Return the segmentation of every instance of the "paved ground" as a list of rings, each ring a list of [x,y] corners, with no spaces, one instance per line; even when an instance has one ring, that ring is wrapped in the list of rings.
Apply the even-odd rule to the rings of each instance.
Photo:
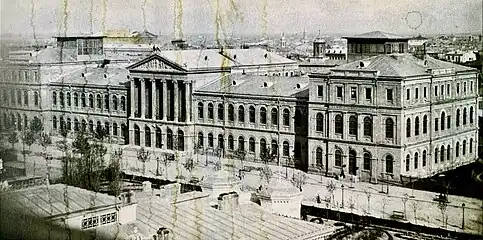
[[[446,211],[442,211],[438,208],[438,204],[433,200],[438,193],[410,189],[394,186],[389,186],[389,194],[380,193],[382,186],[364,182],[352,183],[331,178],[322,177],[319,175],[307,174],[306,184],[302,187],[304,196],[304,204],[317,205],[315,198],[318,194],[322,200],[320,206],[360,214],[367,214],[377,217],[390,218],[394,210],[404,212],[408,221],[416,224],[434,227],[446,227],[451,230],[483,234],[483,200],[450,195]],[[159,173],[164,177],[173,180],[180,176],[187,178],[194,176],[200,178],[213,173],[213,164],[205,166],[206,162],[216,162],[219,158],[199,155],[193,158],[199,164],[192,172],[188,172],[179,162],[170,162],[167,171],[164,165],[153,160],[146,163],[142,163],[136,160],[135,156],[125,157],[122,164],[124,169],[149,175],[156,175],[156,169],[159,165]],[[33,153],[28,157],[28,175],[44,175],[50,169],[51,177],[60,174],[58,170],[61,166],[61,162],[55,159],[48,165],[42,157],[36,156],[35,152],[41,152],[40,148],[32,146]],[[244,186],[250,189],[257,189],[261,182],[259,171],[253,171],[246,174],[243,181]],[[289,179],[300,171],[274,165],[270,165],[275,177],[283,177],[287,175]],[[242,164],[239,160],[225,159],[224,164],[233,166],[224,168],[233,171],[236,176]],[[61,156],[60,152],[54,149],[50,149],[47,151],[55,157]],[[243,166],[264,166],[260,163],[244,162]],[[335,186],[333,193],[328,192],[327,186],[331,181]],[[462,230],[463,214],[462,203],[465,204],[464,216],[465,226]],[[443,216],[447,217],[447,224],[442,223]],[[325,202],[325,198],[331,198],[330,204]],[[405,194],[415,197],[405,198]],[[108,149],[115,149],[114,145]],[[155,160],[155,155],[150,157]],[[386,191],[386,185],[383,190]],[[342,191],[344,196],[342,200]]]

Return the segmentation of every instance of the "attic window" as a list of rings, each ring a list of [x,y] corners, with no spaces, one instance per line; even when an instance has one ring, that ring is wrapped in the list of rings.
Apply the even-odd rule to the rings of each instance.
[[[267,82],[264,82],[263,87],[268,87],[268,86]]]
[[[301,87],[300,84],[296,84],[296,88],[299,89]]]
[[[127,75],[127,79],[130,79],[130,77],[131,76]]]
[[[364,67],[364,63],[363,62],[359,62],[359,67],[362,68]]]
[[[208,60],[208,56],[205,56],[204,59],[206,62]]]
[[[267,58],[268,56],[266,52],[264,55],[264,58]]]
[[[85,77],[84,73],[81,73],[81,77]]]
[[[235,86],[236,85],[236,81],[233,81],[232,84],[233,85]]]
[[[427,60],[424,60],[423,64],[426,68],[428,61]]]
[[[102,75],[105,77],[103,78],[107,78],[107,74]]]
[[[237,57],[236,53],[233,57],[235,60]]]

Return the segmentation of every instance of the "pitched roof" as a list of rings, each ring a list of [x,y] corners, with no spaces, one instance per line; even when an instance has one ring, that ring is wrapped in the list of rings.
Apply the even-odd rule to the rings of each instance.
[[[379,71],[378,76],[405,77],[423,75],[428,74],[428,69],[443,69],[454,68],[455,71],[459,71],[474,70],[474,69],[456,64],[435,59],[429,56],[428,56],[423,60],[416,57],[410,54],[384,54],[353,62],[336,67],[331,70],[335,72],[347,70],[366,70]],[[361,61],[364,65],[362,68],[360,65]],[[426,60],[426,65],[423,64]]]
[[[233,74],[222,77],[205,85],[198,89],[197,92],[228,93],[244,95],[270,96],[275,97],[294,97],[308,88],[309,79],[305,77],[294,77],[272,76],[239,75]]]
[[[374,39],[408,39],[407,37],[403,37],[395,34],[383,32],[381,31],[371,31],[373,32],[369,32],[356,35],[352,36],[344,37],[345,39],[350,38],[355,39],[353,38]]]
[[[171,61],[188,70],[204,69],[215,68],[225,68],[233,66],[234,62],[220,54],[218,49],[202,49],[200,50],[181,50],[163,51],[155,53]]]
[[[227,49],[223,51],[223,55],[229,57],[233,61],[234,61],[237,66],[257,65],[276,64],[287,64],[296,63],[296,61],[292,60],[271,52],[258,48],[253,48],[249,49]]]
[[[51,83],[76,84],[82,84],[99,85],[104,87],[109,86],[117,86],[127,81],[128,70],[121,66],[124,65],[108,65],[103,68],[93,67],[88,67],[80,66],[74,70],[67,73],[56,78],[51,80]]]

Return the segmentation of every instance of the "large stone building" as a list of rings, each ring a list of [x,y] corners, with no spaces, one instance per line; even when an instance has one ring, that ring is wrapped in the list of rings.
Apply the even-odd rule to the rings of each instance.
[[[309,101],[309,116],[310,120],[308,142],[309,166],[311,170],[339,174],[345,169],[345,173],[358,176],[364,180],[375,180],[384,174],[391,179],[399,181],[401,176],[408,177],[427,177],[474,161],[477,157],[477,125],[475,114],[477,107],[477,70],[445,62],[428,57],[420,59],[408,54],[391,54],[377,56],[335,67],[329,74],[312,74]]]

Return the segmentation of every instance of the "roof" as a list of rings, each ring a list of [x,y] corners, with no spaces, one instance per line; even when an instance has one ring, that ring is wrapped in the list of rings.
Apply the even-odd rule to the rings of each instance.
[[[96,208],[112,206],[115,204],[116,198],[108,195],[94,192],[62,184],[57,184],[53,185],[47,185],[28,188],[15,191],[11,191],[5,194],[0,194],[0,199],[2,205],[7,204],[10,208],[19,210],[19,212],[28,212],[37,217],[44,218],[48,218],[65,215],[67,214]]]
[[[213,68],[232,67],[235,63],[222,55],[219,54],[219,50],[215,49],[202,49],[200,50],[179,50],[165,51],[157,52],[156,54],[169,60],[188,70],[204,68]]]
[[[300,190],[297,188],[291,183],[284,179],[278,178],[280,179],[276,179],[268,185],[263,188],[262,189],[260,193],[261,194],[268,197],[269,196],[282,196],[286,197],[301,194]]]
[[[366,70],[379,71],[378,76],[405,77],[423,75],[428,74],[428,70],[445,69],[452,68],[456,71],[460,71],[475,70],[475,69],[456,64],[435,59],[427,55],[424,60],[418,58],[410,54],[383,54],[347,64],[346,64],[333,68],[332,71],[355,70]],[[364,63],[364,67],[360,68],[360,62]],[[426,60],[426,66],[424,64]]]
[[[199,92],[228,93],[246,95],[268,96],[281,97],[294,97],[308,88],[309,79],[304,77],[265,76],[242,75],[231,74],[233,75],[227,75],[203,86],[196,91]]]
[[[77,62],[77,60],[72,57],[67,52],[63,51],[61,55],[61,52],[59,48],[52,48],[48,47],[34,53],[32,53],[32,56],[29,62],[34,63],[48,64],[51,63],[72,62]]]
[[[103,68],[97,67],[90,67],[80,66],[74,70],[67,73],[56,78],[51,80],[51,83],[62,83],[67,85],[72,84],[83,84],[100,85],[104,87],[111,86],[119,85],[127,81],[128,70],[122,67],[122,65],[108,65]]]
[[[407,37],[403,37],[395,34],[383,32],[381,31],[371,31],[373,32],[369,32],[356,35],[352,36],[345,37],[343,38],[350,39],[399,39],[403,40],[408,39]]]
[[[174,240],[181,239],[278,239],[293,239],[308,234],[331,231],[333,227],[274,215],[265,211],[259,206],[253,203],[240,204],[238,208],[232,210],[219,210],[212,207],[203,198],[197,198],[193,200],[176,203],[167,203],[153,197],[144,202],[139,203],[137,211],[137,219],[136,224],[139,228],[153,235],[161,226],[169,229]]]
[[[296,63],[296,61],[292,60],[271,52],[265,50],[260,48],[252,48],[250,49],[227,49],[223,51],[223,54],[233,60],[237,66],[256,65],[279,64],[289,64]]]

